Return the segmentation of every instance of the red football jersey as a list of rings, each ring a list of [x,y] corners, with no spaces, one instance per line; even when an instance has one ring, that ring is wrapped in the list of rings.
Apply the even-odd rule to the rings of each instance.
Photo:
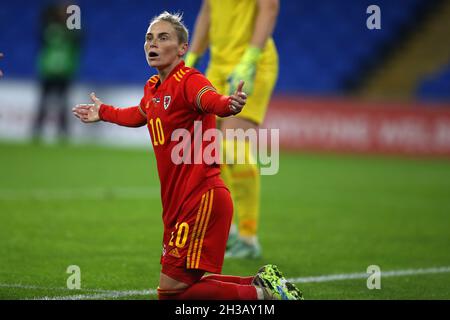
[[[201,130],[198,122],[195,132],[203,134],[207,129],[216,128],[215,115],[226,116],[233,114],[229,107],[230,97],[219,95],[209,81],[196,69],[186,67],[182,61],[168,76],[162,84],[157,75],[150,78],[144,88],[144,96],[138,106],[127,108],[115,108],[111,106],[104,105],[100,107],[99,115],[102,120],[133,127],[141,126],[147,124],[156,158],[161,187],[161,195],[163,210],[163,222],[166,227],[175,225],[179,213],[183,205],[189,197],[200,195],[214,187],[225,186],[220,177],[220,168],[218,164],[207,164],[203,161],[199,164],[194,163],[195,159],[204,159],[201,153],[210,142],[203,142],[201,137],[194,137],[194,121],[201,121]],[[178,129],[185,129],[192,136],[190,147],[190,164],[184,163],[175,163],[172,159],[172,152],[175,146],[179,145],[180,141],[176,140],[172,141],[172,133]],[[194,148],[194,138],[202,142],[202,148]]]

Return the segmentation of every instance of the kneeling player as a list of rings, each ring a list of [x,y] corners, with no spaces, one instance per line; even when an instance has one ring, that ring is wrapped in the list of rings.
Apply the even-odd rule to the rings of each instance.
[[[74,114],[84,122],[106,121],[124,126],[135,127],[147,125],[156,158],[161,187],[164,229],[163,248],[161,259],[162,269],[159,282],[158,295],[160,299],[290,299],[295,300],[301,298],[301,293],[295,286],[287,282],[275,266],[269,265],[260,269],[256,276],[248,277],[227,276],[219,275],[222,268],[226,243],[233,212],[233,204],[228,190],[220,177],[220,167],[218,163],[208,164],[203,161],[199,163],[183,163],[174,158],[174,148],[179,142],[171,138],[176,130],[182,129],[192,137],[197,132],[196,127],[200,122],[202,137],[206,130],[215,128],[215,115],[224,117],[239,113],[246,103],[246,95],[242,90],[244,84],[242,80],[233,96],[225,96],[218,94],[212,85],[199,71],[185,66],[182,59],[188,49],[188,33],[179,16],[165,12],[152,20],[146,34],[144,48],[149,65],[157,69],[158,74],[150,78],[144,88],[144,95],[139,105],[128,108],[116,108],[102,103],[95,95],[91,94],[93,104],[79,105],[73,109]],[[193,144],[187,146],[193,157],[203,159]],[[214,274],[205,276],[206,271]]]

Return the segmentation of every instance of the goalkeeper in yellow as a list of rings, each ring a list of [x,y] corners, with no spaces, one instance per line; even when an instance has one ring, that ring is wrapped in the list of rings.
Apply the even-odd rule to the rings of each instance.
[[[220,119],[219,126],[223,133],[228,129],[257,129],[263,121],[278,74],[278,55],[272,36],[279,10],[279,0],[204,0],[196,20],[195,27],[190,49],[185,60],[186,66],[195,67],[199,59],[209,46],[210,50],[210,59],[206,75],[221,95],[235,92],[240,79],[245,81],[245,90],[248,95],[247,106],[241,113],[236,116]],[[260,178],[258,166],[250,151],[249,140],[237,142],[245,145],[246,157],[244,164],[222,165],[222,175],[231,192],[237,214],[231,227],[227,245],[226,258],[259,258],[262,252],[257,235],[259,221],[260,201]],[[223,151],[228,143],[225,139]],[[238,223],[236,227],[236,217]]]

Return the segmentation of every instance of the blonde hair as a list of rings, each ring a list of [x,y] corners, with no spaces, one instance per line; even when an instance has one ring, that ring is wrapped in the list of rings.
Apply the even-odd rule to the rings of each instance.
[[[155,17],[151,20],[149,24],[150,26],[155,23],[161,21],[169,22],[174,28],[176,32],[179,42],[180,43],[188,43],[189,38],[189,34],[188,30],[184,24],[182,20],[183,14],[181,13],[176,13],[172,14],[166,11],[164,11],[164,12]]]

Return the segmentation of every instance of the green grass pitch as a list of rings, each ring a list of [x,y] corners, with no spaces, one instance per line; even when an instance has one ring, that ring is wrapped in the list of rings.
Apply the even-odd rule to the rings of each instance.
[[[263,264],[275,262],[289,279],[340,274],[365,273],[369,264],[381,267],[381,289],[368,290],[365,278],[313,282],[304,280],[298,284],[307,299],[450,299],[450,162],[446,160],[414,159],[374,156],[307,154],[281,154],[278,175],[262,177],[262,207],[260,227],[260,238],[263,248],[263,258],[259,260],[225,260],[223,274],[252,275]],[[158,283],[162,230],[159,184],[154,157],[150,150],[121,149],[93,146],[55,146],[1,143],[0,152],[0,299],[27,299],[75,296],[79,298],[132,299],[155,299],[154,290]],[[78,265],[81,270],[81,290],[69,290],[66,286],[68,265]],[[412,274],[383,277],[383,271],[412,270]],[[445,267],[442,272],[417,274],[414,270]]]

